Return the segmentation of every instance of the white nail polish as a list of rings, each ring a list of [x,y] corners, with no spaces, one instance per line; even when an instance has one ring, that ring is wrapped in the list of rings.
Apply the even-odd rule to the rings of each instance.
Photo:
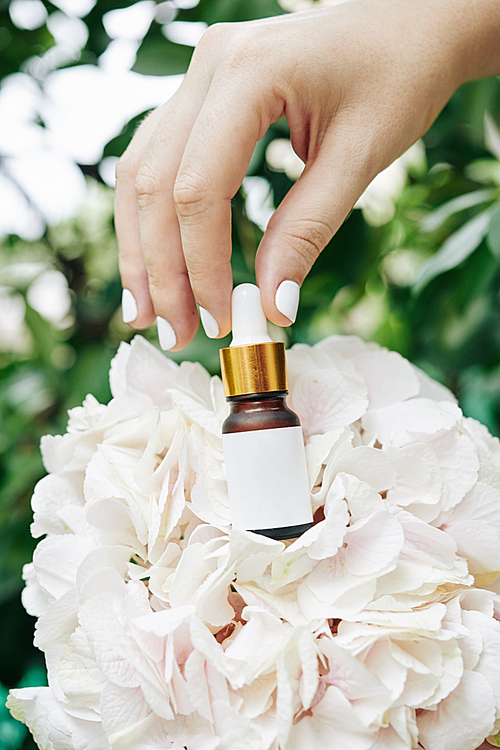
[[[219,333],[219,327],[217,322],[213,316],[204,308],[200,306],[199,309],[202,324],[205,332],[208,337],[213,339],[217,337]]]
[[[163,350],[170,350],[175,346],[177,342],[176,337],[174,330],[169,322],[165,319],[161,317],[157,317],[157,328],[159,341],[160,345]]]
[[[297,313],[299,301],[300,288],[298,284],[290,280],[285,280],[280,285],[277,290],[275,297],[275,304],[278,310],[293,323],[295,321]]]
[[[127,289],[123,289],[122,296],[122,317],[124,323],[129,323],[133,321],[137,318],[138,312],[137,304],[135,299],[132,293]]]

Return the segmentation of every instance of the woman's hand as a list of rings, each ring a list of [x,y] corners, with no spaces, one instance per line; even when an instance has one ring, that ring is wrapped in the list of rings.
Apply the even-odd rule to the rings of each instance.
[[[158,315],[160,343],[166,349],[182,349],[190,342],[198,327],[197,302],[209,337],[225,336],[231,330],[231,200],[241,184],[255,145],[272,123],[285,114],[290,127],[292,145],[306,167],[273,216],[257,252],[256,274],[266,316],[280,326],[294,321],[300,285],[316,259],[371,180],[425,132],[461,82],[499,72],[500,25],[497,0],[347,0],[327,8],[245,23],[214,25],[207,30],[196,49],[186,77],[176,94],[143,122],[117,167],[116,223],[120,252],[120,268],[125,295],[124,318],[136,328],[148,327]]]

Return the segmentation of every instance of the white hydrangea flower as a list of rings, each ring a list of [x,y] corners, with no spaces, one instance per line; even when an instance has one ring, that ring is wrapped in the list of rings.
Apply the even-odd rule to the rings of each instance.
[[[303,423],[314,526],[295,541],[280,542],[231,528],[221,432],[228,409],[219,380],[194,363],[175,364],[138,335],[130,344],[121,344],[110,369],[112,400],[103,406],[90,395],[70,413],[67,434],[42,439],[42,453],[48,474],[34,489],[32,535],[42,538],[24,572],[23,606],[37,618],[35,644],[45,653],[49,686],[12,690],[7,703],[13,715],[28,725],[40,747],[55,750],[323,750],[331,746],[360,750],[474,750],[500,733],[500,442],[475,420],[464,418],[451,393],[398,355],[354,337],[331,337],[312,347],[298,345],[288,352],[291,404]]]

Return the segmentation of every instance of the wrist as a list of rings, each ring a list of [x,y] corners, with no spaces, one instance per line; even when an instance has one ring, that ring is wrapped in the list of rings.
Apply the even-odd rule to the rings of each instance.
[[[445,0],[434,5],[435,9],[440,13],[443,25],[452,41],[452,63],[457,81],[457,86],[469,81],[485,78],[500,74],[500,0]]]

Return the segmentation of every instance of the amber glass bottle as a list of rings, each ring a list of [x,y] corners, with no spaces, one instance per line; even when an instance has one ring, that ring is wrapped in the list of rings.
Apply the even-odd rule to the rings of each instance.
[[[312,525],[312,514],[302,431],[298,416],[286,406],[286,396],[288,391],[284,343],[271,341],[268,336],[258,288],[245,283],[233,291],[233,343],[220,351],[222,374],[226,398],[232,409],[222,428],[222,434],[232,523],[235,527],[261,534],[274,539],[287,539],[299,536]]]
[[[300,422],[298,417],[286,404],[287,391],[276,391],[267,393],[239,395],[227,398],[231,408],[230,414],[224,423],[222,429],[223,435],[252,431],[269,430],[291,427],[300,427]],[[312,526],[312,521],[298,525],[282,526],[263,529],[249,529],[255,532],[277,540],[295,538],[299,536]],[[282,509],[283,513],[283,520],[287,518],[286,498]],[[253,469],[257,474],[260,468],[254,464]]]

